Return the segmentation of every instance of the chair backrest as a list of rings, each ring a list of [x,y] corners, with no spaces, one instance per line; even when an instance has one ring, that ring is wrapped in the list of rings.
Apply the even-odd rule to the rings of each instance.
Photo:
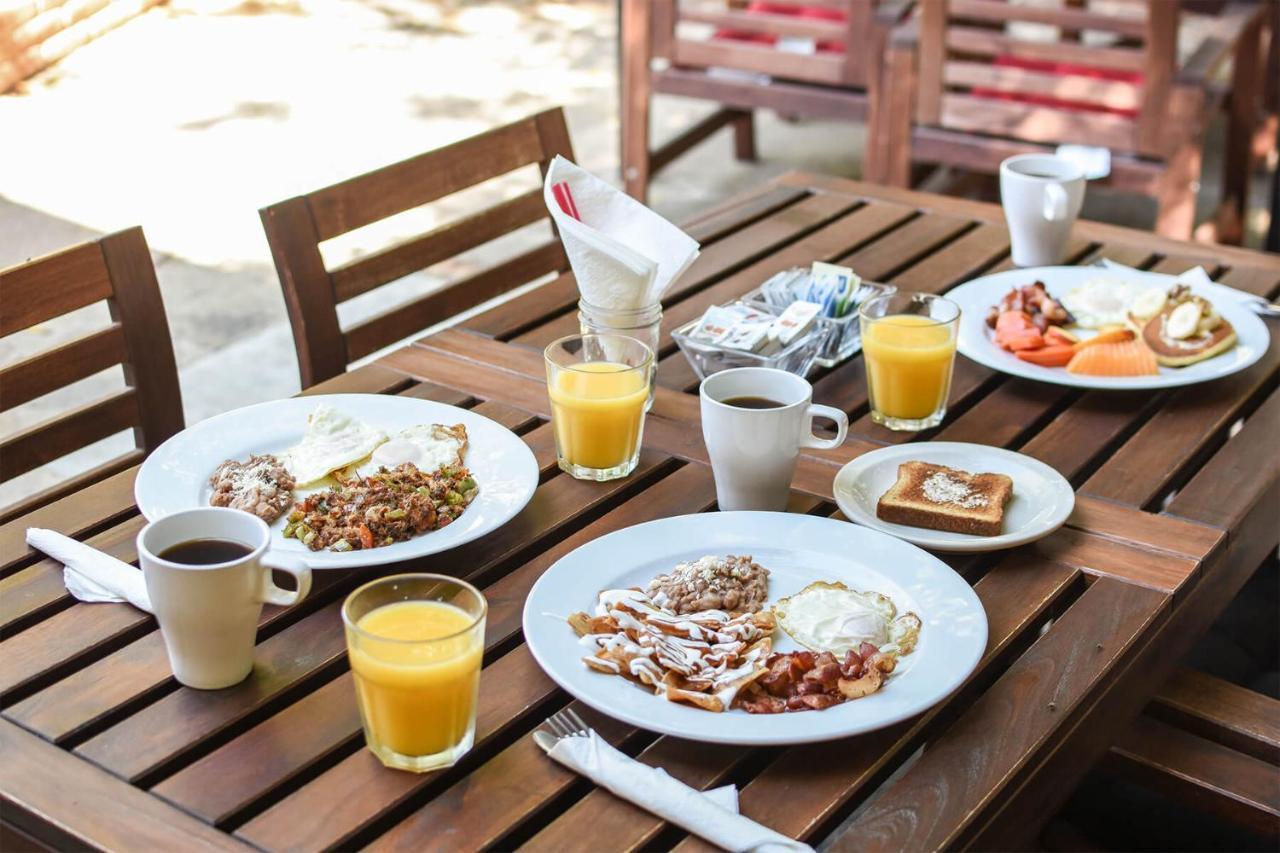
[[[120,364],[123,368],[125,388],[0,438],[0,482],[9,480],[124,430],[133,429],[135,450],[71,481],[80,485],[138,462],[146,453],[183,428],[182,403],[170,333],[155,272],[143,231],[136,227],[59,251],[0,271],[0,337],[12,335],[105,300],[112,320],[109,326],[0,366],[0,411],[7,411]],[[56,487],[40,498],[53,499],[65,490]],[[19,504],[34,507],[42,500],[25,500]]]
[[[1171,153],[1184,136],[1172,123],[1176,64],[1179,4],[1165,0],[1132,0],[1105,13],[1060,0],[1058,6],[1012,4],[1003,0],[920,0],[917,121],[923,124],[1033,142],[1086,144],[1157,157]]]
[[[714,4],[673,0],[652,0],[653,55],[680,67],[729,69],[769,75],[777,79],[835,86],[866,87],[871,75],[869,64],[878,53],[871,44],[876,0],[773,0],[766,4],[753,4],[738,0],[727,0],[721,9]],[[709,37],[696,38],[686,34],[689,29],[708,31]],[[784,39],[801,46],[802,53],[788,50]]]
[[[328,270],[319,244],[362,227],[437,200],[536,162],[543,175],[555,155],[574,157],[562,110],[555,108],[441,148],[262,209],[260,213],[284,293],[296,345],[303,388],[345,372],[349,363],[512,289],[569,267],[561,245],[554,235],[535,248],[462,279],[446,281],[442,287],[345,329],[339,324],[338,305],[415,272],[431,267],[545,218],[550,223],[540,184],[523,194],[449,224]]]

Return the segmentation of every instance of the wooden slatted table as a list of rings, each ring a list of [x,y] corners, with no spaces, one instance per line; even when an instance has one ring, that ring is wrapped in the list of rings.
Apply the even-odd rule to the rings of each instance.
[[[476,747],[458,767],[420,776],[386,770],[363,748],[337,609],[346,593],[380,570],[319,574],[312,595],[297,608],[264,610],[254,675],[243,685],[211,694],[182,688],[171,678],[154,621],[125,605],[83,605],[67,597],[57,566],[23,544],[27,525],[57,528],[131,562],[141,520],[132,501],[132,469],[0,528],[0,792],[8,843],[23,839],[121,849],[249,848],[577,849],[700,848],[705,844],[575,777],[543,756],[527,733],[569,700],[538,669],[521,640],[522,600],[539,574],[567,551],[604,533],[650,519],[714,509],[714,487],[699,434],[695,377],[666,333],[708,306],[743,293],[779,269],[820,259],[853,265],[865,278],[939,292],[976,275],[1009,266],[1007,233],[995,206],[791,173],[688,224],[704,253],[668,298],[656,397],[638,470],[625,481],[602,484],[575,481],[557,471],[539,348],[575,326],[575,286],[568,276],[311,390],[413,395],[476,409],[516,430],[534,451],[544,475],[533,501],[516,519],[481,542],[393,569],[436,570],[464,575],[483,588],[491,605]],[[947,423],[923,437],[892,433],[870,424],[860,359],[815,377],[816,400],[845,408],[853,423],[847,445],[801,458],[790,510],[831,515],[831,478],[845,460],[885,443],[935,438],[984,442],[1021,450],[1059,469],[1078,489],[1077,509],[1066,527],[1035,545],[995,554],[946,558],[975,586],[990,619],[989,648],[978,670],[956,694],[921,716],[881,732],[823,745],[755,750],[684,742],[628,727],[577,707],[608,741],[698,787],[737,782],[744,812],[788,834],[842,849],[1008,848],[1028,840],[1128,724],[1277,542],[1279,533],[1280,327],[1272,325],[1273,345],[1256,367],[1215,384],[1157,393],[1084,392],[1004,377],[960,358]],[[1236,249],[1183,244],[1116,227],[1081,222],[1069,250],[1073,263],[1103,258],[1173,273],[1200,262],[1222,282],[1265,296],[1280,293],[1280,258]]]

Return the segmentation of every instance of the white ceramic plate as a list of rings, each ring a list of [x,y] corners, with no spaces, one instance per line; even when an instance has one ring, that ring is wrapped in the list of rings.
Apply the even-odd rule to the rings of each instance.
[[[344,568],[392,563],[448,550],[489,533],[515,516],[530,501],[539,481],[538,463],[524,442],[507,428],[484,416],[452,406],[416,398],[370,394],[341,394],[290,398],[259,404],[217,415],[180,432],[161,445],[144,462],[135,481],[135,499],[143,515],[151,521],[177,511],[208,505],[211,489],[207,482],[214,469],[226,459],[246,459],[250,454],[280,452],[297,443],[303,435],[309,414],[323,403],[390,434],[412,425],[464,423],[470,440],[464,459],[476,480],[480,491],[465,513],[447,527],[384,547],[340,553],[327,551],[311,552],[295,539],[283,538],[284,516],[273,523],[273,549],[303,555],[312,568]]]
[[[846,464],[835,476],[833,492],[841,512],[852,521],[930,549],[951,552],[986,552],[1012,547],[1034,541],[1051,533],[1064,523],[1074,508],[1075,496],[1070,483],[1051,467],[1026,455],[985,445],[954,442],[922,442],[884,448],[864,454]],[[1003,534],[991,537],[932,530],[885,522],[876,517],[877,501],[896,482],[898,465],[909,460],[928,462],[974,473],[1001,473],[1013,478],[1013,495],[1005,509]]]
[[[561,559],[543,574],[527,597],[523,618],[524,637],[536,660],[554,681],[580,700],[603,713],[644,729],[699,741],[752,745],[790,744],[830,740],[879,729],[926,710],[953,692],[976,667],[986,647],[987,621],[981,603],[969,585],[943,562],[914,546],[878,532],[830,518],[767,512],[715,512],[662,519],[620,530],[583,545]],[[669,701],[623,678],[590,670],[580,661],[587,651],[564,619],[573,611],[593,611],[600,589],[641,586],[679,562],[707,555],[747,554],[770,571],[769,602],[799,591],[814,580],[840,581],[858,590],[876,590],[891,597],[900,612],[913,611],[924,621],[916,650],[904,657],[886,685],[874,695],[821,710],[756,716],[739,709],[716,713]],[[774,635],[775,651],[795,650],[799,647],[780,628]]]
[[[1236,329],[1238,341],[1235,347],[1210,359],[1182,368],[1159,367],[1159,375],[1135,377],[1098,377],[1069,374],[1064,368],[1050,368],[1025,362],[997,345],[985,321],[988,312],[1011,288],[1042,281],[1050,295],[1057,298],[1087,280],[1109,278],[1158,286],[1167,290],[1175,281],[1174,276],[1140,271],[1117,271],[1094,267],[1044,267],[1010,270],[978,278],[956,287],[944,295],[959,305],[962,312],[958,342],[959,353],[989,368],[1020,377],[1072,387],[1122,390],[1166,388],[1205,382],[1235,373],[1255,363],[1269,346],[1269,333],[1265,323],[1243,303],[1244,295],[1234,289],[1218,284],[1190,285],[1193,292],[1210,300],[1218,311]],[[1081,337],[1094,335],[1091,330],[1081,330]]]

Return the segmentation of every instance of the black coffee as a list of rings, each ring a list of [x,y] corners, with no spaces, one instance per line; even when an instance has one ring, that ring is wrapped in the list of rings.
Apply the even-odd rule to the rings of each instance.
[[[241,543],[227,540],[208,538],[192,540],[174,545],[161,552],[158,556],[162,559],[172,562],[190,565],[208,565],[229,562],[241,559],[250,554],[253,549]]]
[[[784,404],[768,398],[757,396],[740,396],[725,399],[721,401],[723,404],[735,407],[749,409],[767,409],[782,408]]]

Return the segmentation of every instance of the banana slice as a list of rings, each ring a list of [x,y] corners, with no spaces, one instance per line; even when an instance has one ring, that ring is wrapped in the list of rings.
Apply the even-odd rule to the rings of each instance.
[[[1168,337],[1180,340],[1187,339],[1197,331],[1201,315],[1201,307],[1193,301],[1188,301],[1177,306],[1169,315],[1166,321],[1165,332]]]
[[[1156,315],[1164,309],[1167,299],[1166,292],[1159,288],[1150,288],[1138,294],[1133,301],[1131,308],[1132,315],[1139,320],[1147,320]]]

